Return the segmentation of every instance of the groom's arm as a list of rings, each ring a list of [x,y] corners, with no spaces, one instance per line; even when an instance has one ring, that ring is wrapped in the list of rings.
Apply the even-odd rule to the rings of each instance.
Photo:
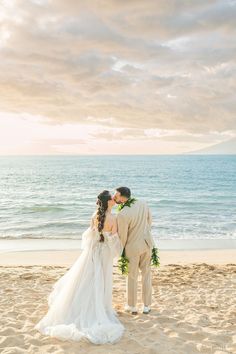
[[[121,242],[123,247],[125,247],[127,241],[128,231],[128,223],[124,214],[120,213],[117,216],[118,236],[119,235]]]
[[[152,220],[152,214],[150,209],[148,206],[148,222],[150,229],[151,232]],[[150,234],[152,245],[152,247],[156,247],[155,244],[155,242],[153,238],[152,234]]]

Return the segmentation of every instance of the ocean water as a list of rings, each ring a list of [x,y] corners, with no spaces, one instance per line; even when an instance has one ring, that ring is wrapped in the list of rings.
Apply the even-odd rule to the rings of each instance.
[[[236,156],[224,155],[193,156],[187,155],[165,155],[160,156],[42,156],[0,157],[0,238],[16,239],[23,238],[46,238],[51,239],[60,238],[81,239],[81,234],[88,226],[90,218],[96,207],[96,195],[105,188],[114,192],[116,187],[123,185],[131,188],[133,196],[147,201],[153,214],[153,234],[156,239],[236,239]]]

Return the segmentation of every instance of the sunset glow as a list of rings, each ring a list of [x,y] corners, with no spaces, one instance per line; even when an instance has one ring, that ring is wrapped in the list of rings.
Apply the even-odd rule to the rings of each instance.
[[[236,137],[235,100],[235,21],[236,1],[205,1],[187,2],[159,1],[157,6],[154,0],[129,2],[112,1],[104,8],[98,2],[33,0],[29,1],[9,0],[0,3],[0,155],[69,154],[176,154],[197,150]]]

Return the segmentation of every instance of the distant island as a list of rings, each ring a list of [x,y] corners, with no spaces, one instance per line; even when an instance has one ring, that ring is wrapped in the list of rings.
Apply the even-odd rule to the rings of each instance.
[[[232,139],[216,144],[210,146],[205,148],[189,152],[185,153],[188,154],[232,154],[232,155],[236,154],[236,138],[232,138]]]

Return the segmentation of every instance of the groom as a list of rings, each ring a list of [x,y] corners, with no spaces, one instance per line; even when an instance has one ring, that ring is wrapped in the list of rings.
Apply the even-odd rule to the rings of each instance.
[[[143,313],[148,314],[151,310],[152,283],[151,278],[151,267],[150,265],[152,248],[154,244],[151,233],[151,228],[152,218],[150,210],[147,204],[143,201],[131,198],[131,190],[127,187],[120,187],[117,188],[113,198],[116,203],[121,205],[122,208],[117,215],[118,231],[122,244],[125,249],[125,254],[129,261],[129,270],[127,282],[127,303],[125,306],[125,310],[133,314],[137,314],[136,304],[137,302],[137,284],[139,269],[141,270],[142,280],[142,291]]]

